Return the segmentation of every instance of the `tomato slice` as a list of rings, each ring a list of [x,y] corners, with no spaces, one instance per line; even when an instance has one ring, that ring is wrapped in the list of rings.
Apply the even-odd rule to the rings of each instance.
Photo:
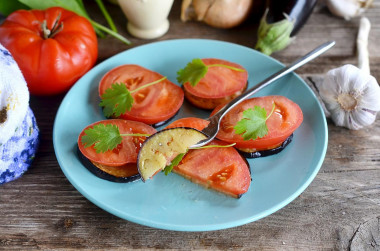
[[[235,107],[225,115],[220,124],[220,130],[216,137],[219,139],[231,143],[236,143],[235,147],[242,151],[251,152],[272,149],[279,146],[284,141],[299,127],[303,120],[303,116],[302,111],[297,104],[285,97],[281,96],[267,96],[263,97],[259,97],[246,100]],[[235,133],[234,127],[238,121],[242,119],[243,111],[249,108],[254,108],[254,106],[264,107],[268,115],[272,111],[273,102],[275,105],[275,109],[273,113],[266,122],[268,129],[268,134],[262,138],[259,138],[255,140],[244,140],[242,136]],[[213,110],[212,115],[214,114],[223,107],[220,106]]]
[[[226,103],[240,94],[244,91],[247,85],[248,75],[247,71],[241,72],[229,69],[225,67],[216,66],[208,68],[208,71],[196,86],[192,86],[188,83],[184,83],[185,96],[190,102],[199,107],[206,109],[212,109],[221,104]],[[245,69],[241,65],[221,59],[208,58],[201,60],[207,65],[222,64],[241,69]]]
[[[187,178],[193,182],[201,185],[207,188],[211,188],[228,195],[238,198],[247,191],[250,185],[251,179],[249,168],[247,163],[243,157],[232,147],[226,148],[211,148],[191,150],[186,154],[178,166],[174,167],[173,171],[178,174]],[[188,118],[182,118],[170,124],[165,128],[186,127],[194,128],[200,130],[204,129],[209,123],[209,121],[198,118],[190,117]],[[207,145],[226,145],[227,143],[217,140],[213,140]]]
[[[204,129],[209,123],[209,121],[200,118],[192,117],[188,117],[186,118],[182,118],[175,121],[168,125],[165,129],[171,128],[184,127],[188,127],[196,129],[200,131]]]
[[[94,146],[86,147],[81,143],[81,139],[85,133],[84,132],[86,129],[91,128],[96,125],[101,123],[105,125],[112,124],[118,126],[120,134],[153,134],[157,131],[150,126],[140,122],[135,121],[131,121],[119,119],[112,119],[108,120],[104,120],[96,122],[86,127],[80,134],[78,139],[78,143],[79,149],[83,155],[91,161],[98,163],[102,165],[111,166],[120,166],[124,165],[128,163],[137,163],[137,156],[140,149],[141,145],[145,140],[146,137],[141,137],[131,136],[123,137],[122,143],[119,144],[117,148],[108,151],[103,153],[96,153]]]
[[[245,159],[232,147],[228,147],[224,148],[207,148],[194,150],[190,150],[181,161],[179,165],[173,168],[174,172],[189,179],[193,182],[218,191],[231,196],[238,198],[243,194],[247,192],[250,186],[251,178],[249,167]],[[218,140],[214,140],[208,144],[211,145],[225,145],[226,143]]]
[[[167,79],[164,80],[164,81],[140,90],[132,94],[134,102],[131,110],[121,115],[119,118],[129,120],[139,121],[148,124],[153,125],[167,120],[174,116],[180,108],[183,102],[184,94],[181,88]],[[122,65],[111,70],[104,75],[99,84],[99,95],[102,96],[107,88],[110,88],[113,83],[124,83],[129,90],[133,90],[141,86],[163,78],[163,76],[156,72],[149,70],[138,65]]]

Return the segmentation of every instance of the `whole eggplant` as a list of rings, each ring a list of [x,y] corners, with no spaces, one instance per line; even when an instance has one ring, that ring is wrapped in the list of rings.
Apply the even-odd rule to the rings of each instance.
[[[295,36],[302,27],[307,21],[311,14],[318,0],[266,0],[266,10],[260,22],[260,25],[258,31],[258,41],[255,48],[268,55],[275,51],[283,50],[291,41],[291,37]]]

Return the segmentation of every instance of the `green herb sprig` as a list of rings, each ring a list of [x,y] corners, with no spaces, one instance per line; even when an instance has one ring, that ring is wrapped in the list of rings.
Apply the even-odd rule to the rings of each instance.
[[[143,89],[161,82],[167,78],[163,76],[163,78],[139,87],[133,90],[129,91],[124,83],[113,83],[110,88],[107,88],[105,92],[101,97],[101,101],[99,106],[103,107],[103,112],[106,117],[110,117],[114,115],[117,117],[126,112],[131,110],[134,100],[131,94]]]
[[[199,82],[206,74],[207,73],[209,68],[212,67],[222,67],[230,69],[236,71],[241,72],[245,72],[245,70],[227,65],[222,64],[218,64],[206,65],[201,59],[197,58],[196,58],[189,62],[185,68],[181,69],[177,72],[177,81],[182,84],[189,82],[192,87],[196,86]]]
[[[132,136],[141,137],[149,137],[151,134],[120,134],[118,126],[111,124],[106,125],[101,123],[96,125],[91,128],[85,130],[83,135],[81,139],[81,143],[87,148],[88,147],[94,146],[96,153],[103,153],[109,150],[115,149],[122,141],[122,137]]]
[[[237,123],[234,127],[236,134],[242,134],[244,140],[247,140],[261,138],[268,134],[268,129],[266,123],[267,119],[273,114],[275,107],[274,102],[272,109],[269,115],[267,117],[267,113],[265,109],[259,106],[254,106],[254,109],[249,108],[243,112],[243,118],[239,121]]]
[[[173,168],[179,164],[185,155],[186,155],[187,151],[185,153],[181,153],[176,156],[171,162],[168,166],[165,167],[163,171],[164,171],[165,175],[167,175],[172,172]]]

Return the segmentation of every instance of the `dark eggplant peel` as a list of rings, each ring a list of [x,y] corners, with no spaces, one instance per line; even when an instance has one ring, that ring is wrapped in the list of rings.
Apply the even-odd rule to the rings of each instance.
[[[279,51],[287,47],[295,36],[307,21],[311,14],[318,0],[266,0],[266,10],[260,22],[258,30],[258,40],[254,48],[268,55],[274,52]]]

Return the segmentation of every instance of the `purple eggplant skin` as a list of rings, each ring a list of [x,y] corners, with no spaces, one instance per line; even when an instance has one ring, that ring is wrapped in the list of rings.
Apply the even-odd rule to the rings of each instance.
[[[284,13],[288,15],[292,21],[294,19],[294,27],[290,35],[291,38],[296,35],[302,27],[307,21],[311,14],[318,0],[266,0],[266,6],[269,10],[267,17],[268,24],[283,20],[285,18]]]
[[[77,147],[77,152],[79,159],[85,168],[93,174],[99,178],[109,181],[117,183],[128,183],[137,181],[142,179],[141,178],[140,174],[133,175],[128,177],[117,177],[105,172],[101,170],[97,167],[88,159],[83,155],[79,149],[79,147]]]
[[[280,153],[280,152],[284,150],[286,146],[287,146],[291,143],[293,138],[293,134],[291,134],[281,145],[276,148],[268,150],[265,150],[253,152],[246,152],[238,150],[241,155],[246,158],[256,158],[265,157]]]

